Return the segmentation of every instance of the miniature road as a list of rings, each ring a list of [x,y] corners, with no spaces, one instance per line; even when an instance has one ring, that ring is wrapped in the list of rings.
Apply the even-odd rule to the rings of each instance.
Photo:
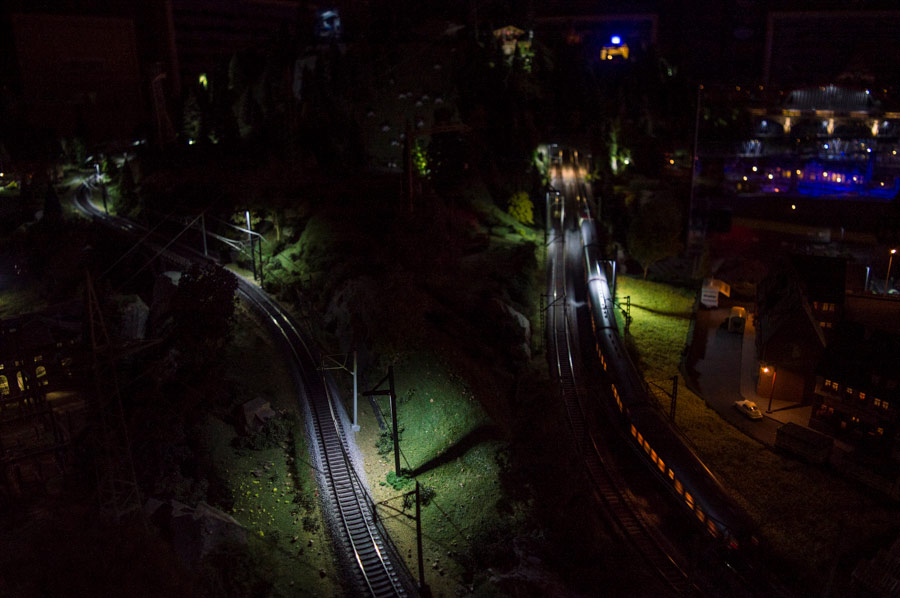
[[[755,330],[749,317],[743,334],[726,331],[720,326],[729,313],[730,306],[711,309],[700,308],[697,312],[692,346],[687,365],[688,373],[694,379],[688,382],[700,396],[727,421],[751,437],[768,446],[774,446],[776,430],[786,422],[793,422],[804,426],[808,425],[811,407],[780,401],[772,401],[772,413],[766,413],[770,403],[768,397],[759,397],[755,391],[756,374],[758,366],[755,356]],[[741,398],[755,401],[766,417],[761,420],[750,420],[735,409],[732,404]],[[749,314],[753,305],[744,304]]]

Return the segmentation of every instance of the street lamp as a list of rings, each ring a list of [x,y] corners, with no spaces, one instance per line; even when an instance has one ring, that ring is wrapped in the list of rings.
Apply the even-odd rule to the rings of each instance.
[[[767,408],[765,413],[772,413],[772,405],[775,385],[775,381],[777,374],[776,368],[774,367],[764,366],[762,369],[762,373],[768,375],[771,371],[772,377],[769,393],[769,399]]]
[[[888,291],[888,286],[890,277],[890,273],[892,262],[893,257],[897,250],[892,248],[890,251],[889,263],[887,271],[886,279],[885,284],[884,295],[887,295]]]

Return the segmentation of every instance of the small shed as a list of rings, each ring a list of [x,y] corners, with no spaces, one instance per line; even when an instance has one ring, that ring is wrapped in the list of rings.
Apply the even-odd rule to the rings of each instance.
[[[708,308],[713,308],[718,307],[718,299],[720,293],[729,298],[731,290],[730,285],[723,281],[712,278],[708,278],[703,280],[703,285],[701,289],[701,304]]]

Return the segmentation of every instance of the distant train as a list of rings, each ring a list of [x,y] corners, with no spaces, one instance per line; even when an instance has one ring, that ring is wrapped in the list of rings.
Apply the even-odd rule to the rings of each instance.
[[[586,203],[579,202],[579,220],[583,250],[585,278],[596,352],[602,367],[607,411],[612,415],[642,459],[667,488],[675,494],[680,504],[710,536],[730,551],[752,552],[757,543],[749,516],[733,502],[722,485],[691,448],[687,446],[668,420],[659,410],[627,353],[619,334],[614,312],[613,293],[610,286],[607,263],[597,242],[597,230]]]

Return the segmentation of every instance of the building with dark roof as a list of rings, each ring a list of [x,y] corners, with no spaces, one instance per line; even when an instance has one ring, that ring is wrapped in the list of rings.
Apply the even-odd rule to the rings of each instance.
[[[810,421],[810,427],[851,444],[874,459],[900,461],[900,427],[900,337],[879,332],[868,332],[860,325],[844,325],[824,352],[816,370],[815,399]]]
[[[824,285],[817,284],[807,285],[805,280],[811,276],[806,270],[810,265],[802,258],[797,262],[785,259],[757,285],[757,315],[756,336],[757,354],[761,369],[757,389],[758,395],[779,400],[806,403],[811,400],[816,365],[827,343],[825,331],[829,316],[835,309],[835,291],[823,292]],[[825,263],[819,264],[822,269],[826,268]]]

